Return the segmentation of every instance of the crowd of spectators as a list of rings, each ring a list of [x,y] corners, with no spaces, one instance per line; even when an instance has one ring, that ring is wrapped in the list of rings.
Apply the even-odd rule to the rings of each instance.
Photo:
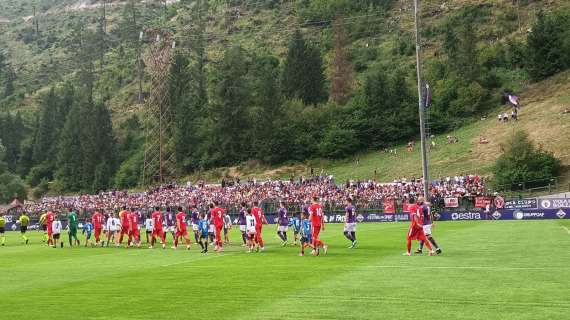
[[[71,208],[75,210],[91,212],[101,210],[105,212],[116,211],[123,207],[145,210],[149,210],[155,207],[185,207],[195,204],[203,208],[213,201],[218,201],[220,205],[231,211],[239,206],[242,201],[249,203],[256,201],[268,203],[283,201],[294,206],[300,206],[312,196],[318,196],[323,202],[340,207],[348,196],[352,198],[360,205],[366,207],[379,206],[386,197],[404,201],[409,198],[423,194],[423,184],[421,178],[397,179],[390,183],[379,183],[371,180],[363,181],[347,181],[343,184],[337,184],[332,176],[314,176],[309,178],[301,177],[295,179],[258,182],[255,178],[244,181],[237,179],[225,180],[220,184],[206,184],[202,181],[195,184],[189,182],[185,184],[168,184],[142,192],[114,191],[102,192],[92,195],[87,195],[44,197],[39,202],[26,202],[24,209],[31,214],[37,214],[49,210],[61,212]],[[453,196],[458,198],[485,195],[486,191],[484,180],[475,175],[463,175],[465,176],[445,177],[433,180],[430,185],[430,194],[436,199]]]

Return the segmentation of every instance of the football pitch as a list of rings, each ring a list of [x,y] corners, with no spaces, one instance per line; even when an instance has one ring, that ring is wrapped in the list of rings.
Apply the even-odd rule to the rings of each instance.
[[[31,244],[21,246],[18,232],[7,232],[7,247],[0,247],[0,319],[309,319],[570,319],[570,220],[536,221],[439,222],[434,229],[434,236],[444,250],[443,256],[420,256],[404,257],[407,223],[359,224],[357,233],[359,248],[352,250],[347,248],[349,242],[342,236],[342,225],[329,225],[321,237],[330,247],[328,256],[298,256],[298,247],[281,247],[275,233],[275,226],[265,226],[266,252],[249,254],[238,244],[240,231],[232,230],[233,245],[226,247],[226,252],[202,254],[195,244],[191,250],[102,248],[69,247],[53,249],[40,244],[40,233],[30,230]]]

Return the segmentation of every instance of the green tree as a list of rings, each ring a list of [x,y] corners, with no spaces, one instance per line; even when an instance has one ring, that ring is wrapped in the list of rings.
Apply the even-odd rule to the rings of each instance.
[[[526,66],[532,78],[536,80],[540,80],[566,69],[570,66],[570,53],[568,52],[570,48],[570,40],[567,39],[570,34],[570,11],[567,10],[546,15],[542,10],[537,15],[537,19],[527,37],[527,53]]]
[[[555,158],[553,154],[534,146],[526,131],[520,130],[516,130],[502,146],[503,153],[497,160],[493,168],[494,177],[494,181],[497,188],[504,190],[517,189],[519,183],[526,183],[526,187],[533,186],[547,185],[551,179],[558,176],[561,171],[561,163],[559,159]]]
[[[214,134],[211,140],[212,160],[222,165],[235,163],[248,158],[251,153],[247,129],[250,125],[248,108],[251,101],[251,94],[248,76],[248,70],[250,63],[250,58],[241,46],[232,46],[225,51],[224,56],[217,69],[217,78],[215,82],[214,95],[210,112],[213,122],[213,128]]]
[[[286,58],[284,64],[283,71],[282,86],[285,97],[290,98],[299,98],[307,105],[311,104],[314,105],[326,101],[327,97],[325,86],[325,78],[322,58],[318,48],[306,42],[298,29],[294,34],[289,44]]]

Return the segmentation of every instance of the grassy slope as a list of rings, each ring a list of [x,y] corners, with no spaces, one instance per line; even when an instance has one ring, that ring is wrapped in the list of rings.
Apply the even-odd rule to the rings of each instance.
[[[520,221],[492,222],[450,222],[438,224],[435,235],[446,252],[440,257],[402,257],[406,224],[361,224],[359,228],[360,248],[354,251],[345,248],[347,242],[342,236],[340,225],[331,226],[322,236],[332,246],[327,257],[296,257],[297,248],[279,248],[273,234],[273,227],[266,228],[267,251],[261,254],[245,254],[241,247],[233,246],[223,255],[212,254],[204,256],[195,251],[130,250],[109,248],[50,249],[37,244],[39,235],[34,232],[33,244],[27,246],[17,245],[17,233],[8,232],[8,247],[2,247],[0,308],[5,319],[109,319],[209,318],[213,315],[226,319],[408,319],[421,315],[423,319],[565,319],[570,309],[564,298],[568,292],[567,283],[559,276],[568,271],[570,257],[567,253],[570,238],[562,226],[570,227],[569,221]],[[237,231],[232,232],[233,239],[237,242]]]
[[[496,113],[489,114],[486,120],[477,121],[448,134],[459,137],[459,144],[447,144],[445,135],[436,136],[436,148],[430,154],[430,168],[432,177],[457,174],[474,173],[482,175],[489,175],[494,162],[500,154],[500,146],[515,129],[525,129],[535,143],[558,156],[566,167],[570,166],[570,138],[567,133],[570,129],[570,115],[562,115],[561,111],[570,106],[570,71],[531,86],[521,95],[523,106],[519,122],[506,124],[497,122],[496,116],[499,112],[506,111],[510,113],[510,109],[506,107],[498,108]],[[374,179],[374,169],[378,172],[377,178],[381,181],[390,181],[398,177],[421,176],[421,159],[418,143],[413,153],[408,153],[404,145],[397,146],[397,155],[382,153],[377,151],[360,154],[352,158],[338,161],[317,160],[310,163],[276,168],[227,168],[207,173],[206,177],[214,179],[222,175],[256,175],[260,177],[280,177],[285,178],[292,173],[305,175],[310,166],[334,175],[339,182],[348,179]],[[480,135],[486,137],[491,143],[484,145],[478,144]],[[570,179],[568,169],[559,181],[565,183]],[[355,159],[359,159],[359,164],[355,165]]]

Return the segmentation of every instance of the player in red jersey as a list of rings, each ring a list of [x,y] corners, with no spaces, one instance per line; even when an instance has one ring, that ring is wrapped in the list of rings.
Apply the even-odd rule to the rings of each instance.
[[[264,249],[264,242],[262,238],[262,225],[264,224],[268,224],[268,223],[264,214],[263,209],[259,208],[259,204],[257,200],[253,202],[253,207],[251,210],[252,214],[255,218],[256,222],[256,228],[255,241],[260,249],[263,251]]]
[[[103,227],[104,219],[102,214],[98,210],[93,214],[92,218],[92,222],[94,229],[94,233],[96,245],[98,246],[100,241],[101,232]]]
[[[138,227],[139,221],[139,217],[137,213],[136,214],[132,208],[128,215],[129,227],[128,242],[126,247],[128,248],[131,244],[134,238],[136,244],[139,249],[141,245],[140,238],[140,233]]]
[[[118,239],[116,239],[116,244],[117,248],[121,243],[122,245],[123,238],[126,234],[127,237],[129,233],[129,212],[128,212],[126,207],[123,207],[123,210],[119,212],[119,218],[121,222],[121,227],[120,234]]]
[[[427,239],[424,233],[423,229],[422,216],[420,213],[420,207],[412,197],[408,201],[410,205],[408,207],[410,216],[410,220],[411,224],[407,236],[407,252],[402,255],[410,256],[411,252],[412,240],[418,240],[423,241],[430,251],[429,256],[433,255],[432,247],[430,243]]]
[[[186,247],[189,251],[191,242],[188,233],[186,219],[186,213],[184,212],[182,207],[178,207],[178,212],[176,215],[176,231],[173,249],[177,249],[179,238],[182,237],[185,239]]]
[[[313,197],[311,206],[309,208],[309,219],[311,223],[312,230],[312,234],[313,248],[312,254],[318,256],[320,252],[319,248],[323,248],[325,255],[328,250],[328,246],[323,243],[319,238],[321,230],[325,231],[324,213],[322,205],[318,202],[318,197]]]
[[[47,232],[48,236],[48,245],[53,245],[54,243],[53,238],[53,234],[52,225],[55,219],[55,215],[52,211],[48,211],[46,215]]]
[[[156,237],[160,237],[161,244],[163,249],[165,248],[165,234],[163,228],[163,217],[159,207],[155,207],[155,211],[151,214],[151,217],[153,221],[153,229],[151,237],[151,243],[149,247],[151,249],[152,249],[156,241]]]
[[[215,245],[214,251],[223,252],[223,244],[221,238],[221,233],[224,224],[223,220],[224,214],[224,210],[221,208],[219,208],[219,203],[215,200],[210,206],[211,221],[209,222],[214,225]]]

